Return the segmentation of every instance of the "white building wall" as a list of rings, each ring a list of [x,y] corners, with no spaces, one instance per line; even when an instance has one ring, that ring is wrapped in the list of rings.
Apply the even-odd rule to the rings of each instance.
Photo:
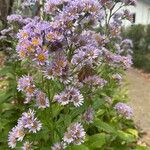
[[[143,0],[137,0],[137,5],[135,6],[128,6],[121,9],[128,9],[131,11],[129,12],[135,13],[135,24],[145,24],[143,25],[148,24],[150,24],[150,3],[147,3]],[[130,24],[133,24],[128,21],[124,21],[123,24],[125,26],[132,25]],[[116,10],[118,6],[119,8],[119,4],[117,7],[116,5]]]
[[[142,0],[139,0],[137,3],[136,10],[135,8],[136,18],[136,22],[134,23],[139,24],[149,24],[150,22],[150,4],[147,3]]]

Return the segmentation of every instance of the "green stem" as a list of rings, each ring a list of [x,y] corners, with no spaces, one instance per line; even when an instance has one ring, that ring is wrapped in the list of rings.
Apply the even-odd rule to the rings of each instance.
[[[50,104],[50,114],[52,127],[51,132],[51,141],[52,145],[54,141],[54,126],[55,128],[54,123],[53,115],[52,104],[52,96],[50,90],[51,80],[48,80],[47,84],[48,96]]]

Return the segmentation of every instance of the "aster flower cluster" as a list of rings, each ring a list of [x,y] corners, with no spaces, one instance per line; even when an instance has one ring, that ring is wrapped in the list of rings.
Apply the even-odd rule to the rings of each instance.
[[[8,16],[7,17],[8,22],[15,22],[22,23],[22,22],[23,19],[21,15],[15,14],[10,14],[12,15]]]
[[[54,77],[60,78],[63,82],[63,78],[66,76],[67,77],[69,73],[68,70],[68,62],[66,57],[63,53],[59,53],[57,54],[53,57],[53,61],[49,62],[50,63],[46,65],[46,68],[44,72],[46,78],[49,79],[54,79]]]
[[[64,133],[63,140],[62,142],[56,143],[52,146],[52,150],[62,150],[66,149],[67,145],[72,144],[79,145],[83,143],[85,138],[85,132],[83,127],[81,123],[75,122],[77,123],[73,123],[67,128],[67,132]]]
[[[25,9],[23,8],[31,6],[36,5],[34,4],[40,0],[24,0],[22,3],[22,8]]]
[[[29,110],[28,112],[24,112],[22,115],[22,117],[18,119],[18,125],[13,128],[12,129],[9,133],[8,140],[8,144],[10,148],[15,148],[17,143],[17,141],[23,141],[24,138],[26,134],[31,133],[37,133],[37,131],[40,131],[42,126],[41,122],[36,118],[35,117],[35,111],[30,109]],[[24,143],[23,148],[24,146],[24,149],[31,146],[30,145],[27,141],[27,143]]]
[[[105,59],[109,64],[111,66],[115,66],[113,67],[117,66],[115,67],[120,66],[121,66],[126,69],[130,68],[130,67],[132,64],[132,59],[131,55],[123,56],[122,56],[118,54],[114,54],[109,51],[105,49],[103,54],[104,54]]]
[[[119,103],[116,104],[115,107],[114,107],[118,114],[122,115],[123,116],[128,119],[132,119],[131,118],[133,115],[133,111],[131,107],[124,103],[119,102]]]
[[[17,35],[18,40],[17,49],[18,58],[25,63],[28,62],[30,66],[36,70],[37,75],[42,76],[42,85],[38,87],[38,83],[32,76],[32,71],[29,71],[31,75],[22,76],[18,81],[18,91],[22,92],[26,95],[26,99],[25,103],[29,103],[31,100],[35,100],[36,107],[46,109],[44,112],[50,115],[50,119],[46,120],[49,130],[49,124],[53,124],[50,138],[52,142],[50,146],[52,150],[60,150],[64,149],[71,144],[79,145],[84,142],[86,133],[83,127],[84,124],[88,124],[93,122],[95,109],[92,106],[95,100],[93,97],[96,92],[101,90],[110,83],[108,74],[107,76],[107,70],[111,74],[110,78],[118,82],[122,81],[122,75],[118,73],[119,68],[128,69],[132,63],[130,53],[132,46],[132,42],[128,39],[124,40],[121,36],[121,29],[122,19],[130,19],[130,14],[127,10],[121,13],[117,13],[110,19],[105,16],[105,12],[109,11],[114,8],[116,3],[112,0],[46,0],[44,6],[45,13],[44,20],[42,20],[38,17],[32,18],[25,18],[22,22],[24,25],[22,29],[20,29]],[[35,133],[41,130],[42,126],[40,121],[35,118],[35,112],[30,109],[27,113],[23,113],[21,118],[18,121],[18,125],[11,130],[9,134],[9,146],[12,148],[16,147],[16,141],[22,141],[27,133]],[[73,123],[64,127],[67,131],[59,134],[58,136],[63,139],[62,142],[54,144],[53,136],[55,135],[55,123],[62,117],[66,115],[66,109],[68,109],[67,114],[76,109],[84,109],[82,114],[75,118],[71,118],[72,123],[76,118],[76,123]],[[127,118],[131,116],[132,112],[130,108],[124,104],[118,103],[115,107],[116,111]],[[61,106],[62,110],[58,116],[53,117],[53,104],[57,106]],[[30,141],[26,141],[23,145],[24,150],[32,148]],[[22,17],[11,16],[8,20],[21,22]],[[37,0],[26,1],[32,5],[32,4],[37,2]],[[133,3],[133,1],[124,1],[125,5]],[[103,32],[99,33],[99,25]],[[105,97],[108,93],[104,93]],[[38,108],[37,111],[41,111]],[[83,126],[80,122],[83,122]]]
[[[65,2],[70,1],[68,0],[47,0],[45,4],[45,12],[48,14],[50,14],[56,11],[57,9],[58,11],[58,7],[57,6],[61,5]]]
[[[48,49],[49,49],[50,42],[53,46],[54,47],[50,47],[51,49],[55,47],[55,43],[57,47],[57,45],[63,38],[63,36],[60,31],[60,30],[52,27],[49,22],[45,21],[33,20],[33,21],[26,25],[18,34],[19,42],[17,47],[17,51],[19,56],[21,60],[25,60],[25,59],[29,58],[33,61],[34,61],[39,65],[45,65],[48,61],[49,53]]]
[[[36,106],[39,108],[44,108],[49,107],[49,100],[46,95],[45,93],[38,89],[36,87],[33,82],[33,78],[32,77],[28,75],[29,76],[24,76],[19,79],[18,82],[18,91],[21,91],[25,93],[26,95],[26,99],[25,103],[29,103],[31,100],[35,98],[36,102]]]
[[[84,100],[83,96],[77,88],[71,87],[69,87],[64,90],[66,91],[64,91],[59,94],[54,96],[54,101],[56,101],[62,105],[66,105],[70,103],[70,102],[73,103],[74,106],[77,107],[81,106],[83,104]]]
[[[88,107],[84,114],[83,113],[82,119],[89,124],[93,122],[94,118],[94,111],[92,107]]]
[[[52,147],[51,149],[54,150],[64,150],[66,148],[66,144],[63,142],[59,142],[61,143],[55,143]]]
[[[89,76],[84,79],[83,82],[89,86],[90,87],[96,86],[94,87],[100,86],[101,88],[108,82],[106,80],[102,79],[98,76],[94,75],[95,76]]]
[[[98,61],[99,56],[100,58],[101,52],[97,48],[91,45],[86,45],[88,46],[84,46],[77,50],[76,54],[74,55],[71,62],[73,63],[71,64],[78,66],[76,67],[81,69],[83,65],[84,66],[87,65],[92,66],[93,63]]]
[[[84,142],[85,136],[85,132],[83,126],[79,123],[74,123],[70,125],[70,128],[69,126],[66,133],[65,133],[63,138],[64,142],[66,142],[68,144],[72,143],[78,145],[79,145]]]

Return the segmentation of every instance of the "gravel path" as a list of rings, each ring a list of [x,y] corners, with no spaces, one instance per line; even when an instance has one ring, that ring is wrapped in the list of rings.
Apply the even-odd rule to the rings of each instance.
[[[149,77],[150,75],[144,74],[139,71],[135,69],[131,69],[127,71],[126,76],[126,77],[128,84],[130,102],[130,106],[133,107],[134,113],[134,120],[137,126],[141,128],[143,132],[147,133],[145,134],[142,140],[149,145],[150,145],[150,79]]]

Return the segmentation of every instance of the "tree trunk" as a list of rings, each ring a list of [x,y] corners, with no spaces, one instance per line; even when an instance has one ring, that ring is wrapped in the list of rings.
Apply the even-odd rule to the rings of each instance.
[[[2,21],[3,27],[4,29],[7,25],[7,16],[11,14],[14,1],[15,0],[0,0],[0,20]]]

